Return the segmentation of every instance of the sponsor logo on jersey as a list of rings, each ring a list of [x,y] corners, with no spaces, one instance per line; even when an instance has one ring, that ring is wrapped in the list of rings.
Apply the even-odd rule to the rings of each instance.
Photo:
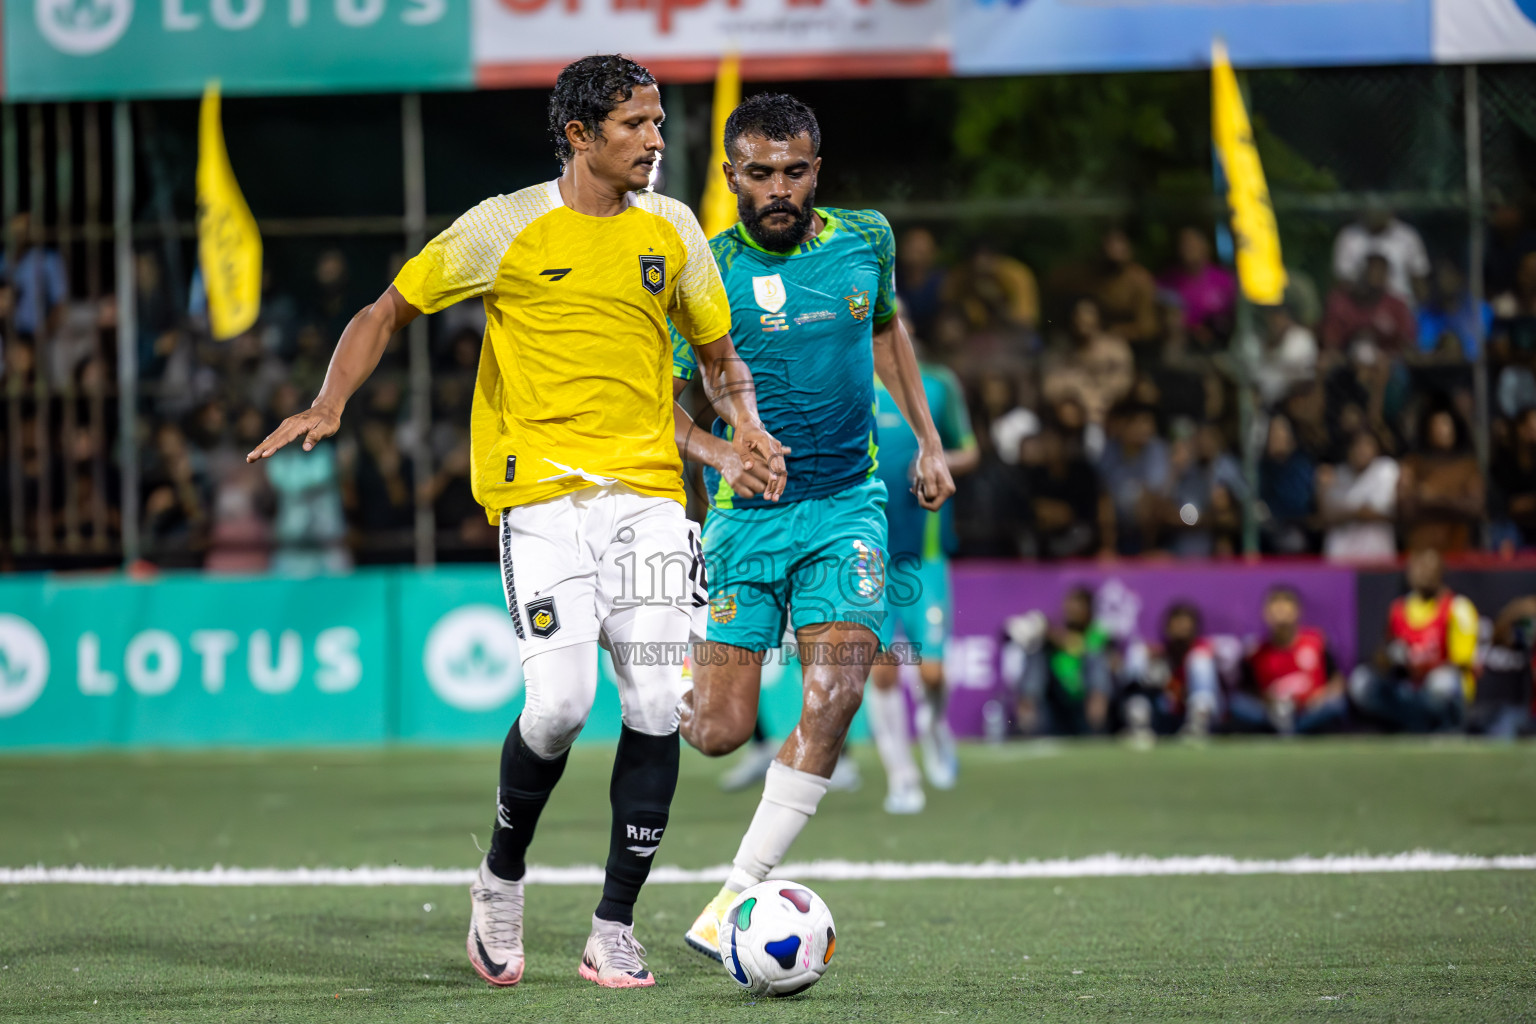
[[[660,294],[665,287],[666,275],[665,255],[639,255],[642,286],[653,295]]]
[[[761,308],[771,313],[779,313],[783,308],[787,300],[787,293],[780,274],[763,276],[754,276],[752,280],[755,300]]]
[[[870,304],[868,291],[864,290],[845,296],[851,314],[857,321],[862,321],[868,318],[870,311]]]
[[[551,269],[546,269],[540,272],[540,276],[546,276],[553,282],[561,281],[566,276],[570,273],[572,268],[555,268]]]
[[[525,605],[530,630],[536,638],[550,638],[560,627],[554,597],[545,597]]]
[[[764,313],[760,315],[761,330],[765,332],[774,332],[787,331],[790,325],[787,321],[787,313],[781,312],[777,313]]]
[[[727,624],[735,619],[737,612],[736,594],[732,594],[711,598],[709,603],[710,609],[710,616],[713,621],[720,624]]]
[[[794,318],[794,324],[801,325],[816,322],[836,320],[836,312],[828,310],[820,310],[799,315]]]

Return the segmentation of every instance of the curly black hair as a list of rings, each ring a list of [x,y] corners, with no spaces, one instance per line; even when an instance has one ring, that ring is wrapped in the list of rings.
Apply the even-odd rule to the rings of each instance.
[[[725,126],[723,140],[726,153],[730,155],[738,138],[745,134],[757,135],[774,141],[789,141],[803,134],[808,134],[815,154],[819,154],[821,135],[819,125],[813,110],[798,99],[786,94],[762,93],[750,97],[741,103],[729,116]]]
[[[573,156],[573,149],[565,133],[565,126],[572,121],[578,121],[597,138],[601,136],[603,123],[615,107],[631,98],[635,87],[656,84],[656,79],[644,66],[622,55],[594,55],[577,60],[562,69],[549,100],[549,128],[559,161],[564,165]]]

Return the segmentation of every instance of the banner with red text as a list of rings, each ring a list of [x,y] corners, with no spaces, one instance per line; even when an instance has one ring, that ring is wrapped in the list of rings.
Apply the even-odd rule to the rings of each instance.
[[[740,53],[743,77],[761,79],[948,75],[950,45],[948,0],[473,0],[473,55],[475,83],[483,87],[549,86],[565,63],[591,53],[621,52],[643,62],[665,82],[712,81],[722,52]]]

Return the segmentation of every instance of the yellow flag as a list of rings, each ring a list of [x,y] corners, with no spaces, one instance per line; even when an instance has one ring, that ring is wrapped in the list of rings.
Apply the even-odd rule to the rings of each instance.
[[[736,196],[730,192],[721,169],[726,160],[723,138],[726,121],[730,114],[740,103],[740,79],[739,58],[733,52],[723,58],[718,68],[713,101],[712,122],[713,129],[710,159],[706,174],[700,221],[707,237],[711,237],[731,227],[738,219]]]
[[[1227,196],[1236,251],[1238,277],[1244,296],[1255,305],[1278,305],[1282,301],[1287,280],[1282,261],[1276,219],[1248,117],[1224,43],[1216,39],[1212,52],[1212,119],[1214,144],[1227,184]]]
[[[257,226],[234,177],[225,146],[221,120],[220,93],[217,81],[208,83],[200,107],[199,150],[196,178],[199,260],[206,290],[211,332],[216,341],[229,339],[249,329],[257,319],[260,308],[262,245]]]

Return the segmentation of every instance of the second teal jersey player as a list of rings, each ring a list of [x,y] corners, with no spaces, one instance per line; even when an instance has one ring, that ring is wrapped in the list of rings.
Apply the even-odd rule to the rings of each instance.
[[[894,243],[888,222],[877,212],[817,207],[824,229],[788,254],[761,249],[740,223],[709,242],[726,283],[738,353],[755,373],[759,416],[786,448],[787,485],[776,504],[759,497],[738,497],[714,467],[704,468],[711,508],[702,533],[710,580],[709,640],[753,650],[777,649],[787,628],[827,622],[852,622],[868,626],[885,645],[891,639],[885,601],[887,487],[877,472],[880,457],[871,330],[896,316],[893,273]],[[674,375],[686,379],[696,374],[690,346],[674,335]],[[717,438],[730,439],[731,427],[717,418],[712,429]]]

